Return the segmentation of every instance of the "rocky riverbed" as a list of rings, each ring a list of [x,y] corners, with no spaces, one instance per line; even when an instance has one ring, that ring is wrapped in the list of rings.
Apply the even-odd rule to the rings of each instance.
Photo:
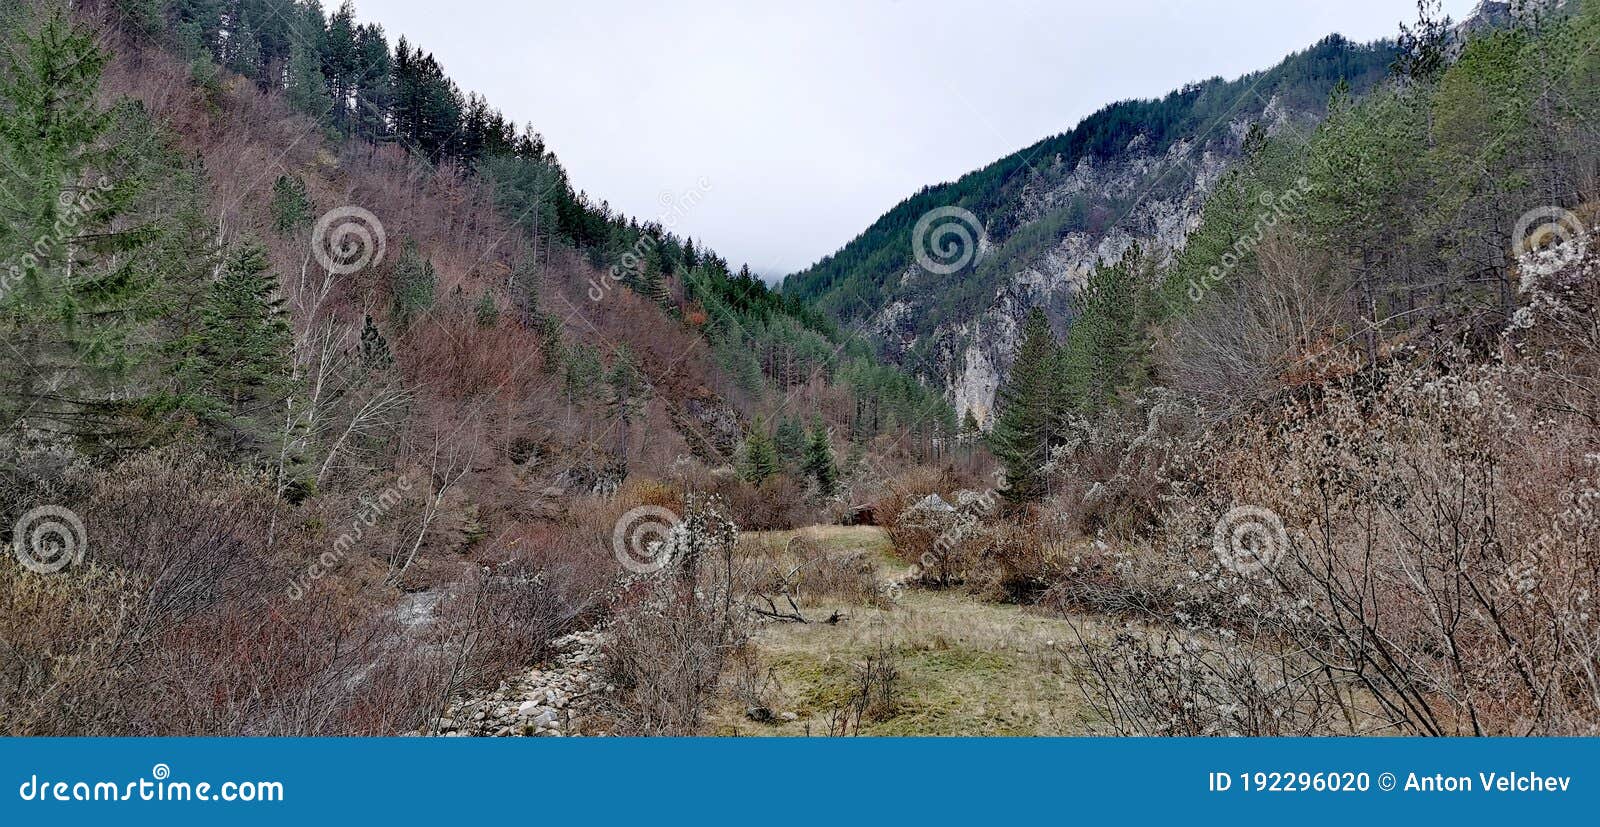
[[[452,737],[516,737],[586,735],[607,735],[605,725],[593,711],[598,696],[613,690],[597,676],[604,633],[597,629],[569,634],[553,642],[558,654],[551,660],[505,681],[491,694],[457,698],[447,708],[445,714],[431,731],[412,733]]]

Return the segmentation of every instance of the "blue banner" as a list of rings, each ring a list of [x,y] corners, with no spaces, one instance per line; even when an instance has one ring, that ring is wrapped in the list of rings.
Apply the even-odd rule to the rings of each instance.
[[[1225,818],[1239,823],[1350,824],[1368,820],[1532,821],[1563,816],[1593,821],[1600,799],[1600,740],[1588,739],[1372,739],[656,739],[0,739],[0,824],[116,823],[161,824],[205,823],[411,823],[498,816],[529,824],[567,819],[608,823],[690,817],[710,823],[748,824],[773,818],[817,820],[821,823],[932,824],[1046,819],[1049,824],[1100,817],[1141,822]]]

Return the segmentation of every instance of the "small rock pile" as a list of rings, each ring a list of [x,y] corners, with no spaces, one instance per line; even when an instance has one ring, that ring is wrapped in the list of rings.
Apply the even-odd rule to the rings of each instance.
[[[601,631],[574,632],[552,642],[558,653],[552,662],[534,668],[501,684],[495,691],[486,697],[458,699],[448,707],[434,734],[450,737],[472,736],[485,737],[550,736],[602,734],[592,711],[596,695],[614,690],[598,677],[600,649],[605,637]]]

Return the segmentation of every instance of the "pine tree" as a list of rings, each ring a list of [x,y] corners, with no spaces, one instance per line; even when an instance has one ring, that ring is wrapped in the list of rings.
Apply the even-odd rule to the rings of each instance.
[[[239,446],[259,445],[276,424],[276,410],[288,392],[293,334],[263,247],[247,243],[228,256],[206,296],[202,319],[204,325],[198,350],[207,396],[213,401],[220,421],[232,428]]]
[[[1060,375],[1070,406],[1088,417],[1097,416],[1146,382],[1148,367],[1148,341],[1145,331],[1155,296],[1146,289],[1146,263],[1138,245],[1134,245],[1115,266],[1099,266],[1072,300],[1074,318],[1061,354]]]
[[[779,421],[774,434],[775,447],[780,461],[785,468],[800,467],[806,446],[806,434],[800,419],[792,417],[786,417]]]
[[[311,208],[303,180],[296,175],[282,175],[275,181],[270,209],[275,229],[281,233],[286,233],[299,228],[310,222],[311,216]]]
[[[106,58],[89,33],[76,27],[59,8],[29,33],[20,19],[4,20],[10,46],[0,58],[0,170],[5,170],[0,205],[0,337],[9,347],[0,367],[8,423],[25,414],[31,424],[86,439],[109,438],[128,429],[127,417],[140,409],[153,388],[150,375],[164,346],[153,324],[166,298],[167,274],[183,271],[197,259],[193,248],[175,251],[162,246],[174,233],[174,219],[146,201],[150,187],[179,187],[189,177],[149,142],[154,128],[139,111],[127,107],[115,119],[96,105],[96,90]],[[114,128],[133,140],[126,145],[106,140]],[[140,175],[127,175],[138,163]]]
[[[805,448],[804,471],[815,482],[819,494],[824,497],[831,497],[837,492],[839,475],[828,432],[820,420],[815,423]]]
[[[356,38],[357,64],[361,73],[356,82],[353,120],[356,133],[370,140],[377,140],[390,134],[388,121],[393,103],[393,86],[391,74],[393,62],[386,38],[381,27],[375,24],[368,24],[359,29]]]
[[[635,356],[626,345],[620,345],[612,355],[612,366],[605,379],[610,391],[608,407],[617,424],[618,442],[615,452],[619,460],[625,460],[632,424],[642,416],[646,396],[649,386]]]
[[[349,102],[359,83],[358,73],[360,68],[356,25],[354,21],[354,10],[350,0],[344,0],[337,11],[329,17],[327,22],[322,71],[328,82],[329,91],[333,102],[333,122],[342,128],[350,117]]]
[[[288,68],[287,95],[290,103],[299,111],[321,121],[328,116],[331,106],[331,101],[322,72],[320,55],[301,43],[296,41],[291,48]]]
[[[499,309],[492,292],[486,291],[481,295],[475,311],[476,319],[479,326],[485,328],[492,328],[497,324],[499,316]]]
[[[241,13],[228,39],[226,49],[226,59],[220,62],[229,70],[253,80],[259,80],[263,74],[261,62],[261,47],[248,19]]]
[[[750,431],[745,440],[742,462],[742,474],[745,480],[758,485],[776,474],[780,471],[776,450],[771,439],[762,428],[758,426]]]
[[[392,276],[392,287],[395,325],[406,326],[434,305],[437,283],[436,274],[431,261],[421,256],[414,241],[408,239],[404,245],[399,261],[395,265]]]
[[[976,417],[973,409],[969,408],[965,413],[959,434],[962,439],[967,440],[974,439],[982,435],[982,428]]]
[[[393,365],[394,359],[386,338],[382,334],[371,315],[366,314],[360,341],[361,362],[369,371],[384,371]]]
[[[639,293],[652,301],[663,309],[676,309],[659,263],[646,262],[638,275],[633,287]]]
[[[567,395],[572,401],[582,401],[593,397],[604,373],[599,357],[589,345],[580,343],[566,351],[564,355],[563,368],[564,381]]]
[[[1059,441],[1063,399],[1056,371],[1059,359],[1059,350],[1048,320],[1040,308],[1034,307],[1024,324],[1023,341],[1009,375],[997,396],[997,415],[989,440],[991,448],[1006,468],[1007,480],[1006,496],[1016,501],[1035,500],[1046,492],[1046,480],[1043,470],[1051,448]]]

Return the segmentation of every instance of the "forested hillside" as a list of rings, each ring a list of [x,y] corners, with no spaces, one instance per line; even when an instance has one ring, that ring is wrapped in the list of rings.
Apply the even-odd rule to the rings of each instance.
[[[1020,345],[1019,331],[1030,308],[1042,307],[1058,326],[1069,319],[1068,298],[1100,264],[1115,264],[1135,242],[1162,260],[1181,247],[1218,175],[1263,136],[1310,129],[1324,113],[1330,93],[1341,84],[1360,95],[1386,76],[1396,53],[1393,43],[1355,44],[1335,34],[1265,71],[1230,80],[1218,78],[1192,83],[1159,99],[1126,101],[1107,106],[1064,133],[1039,142],[950,183],[931,186],[900,203],[837,253],[786,279],[784,292],[811,301],[842,323],[868,322],[876,345],[899,364],[947,390],[960,412],[986,419],[992,411],[995,390]],[[918,220],[938,208],[967,212],[920,225]]]
[[[575,187],[533,127],[516,127],[480,97],[460,90],[426,50],[357,19],[350,3],[327,15],[314,0],[112,0],[74,5],[42,0],[4,5],[0,105],[3,162],[0,336],[6,343],[0,469],[4,516],[23,536],[50,539],[43,558],[0,563],[0,635],[6,660],[0,728],[11,733],[389,733],[426,727],[451,695],[537,659],[552,639],[609,613],[621,565],[610,549],[618,515],[642,504],[685,515],[687,491],[715,498],[750,527],[786,527],[841,513],[868,468],[948,456],[954,418],[937,395],[873,359],[830,322],[657,219],[623,216]],[[215,699],[191,706],[155,700],[172,695]],[[69,618],[61,624],[32,624],[39,612]]]
[[[1363,96],[1339,87],[1318,127],[1258,138],[1218,181],[1186,246],[1167,263],[1135,250],[1092,274],[1071,301],[1072,324],[1061,337],[1038,308],[1028,317],[988,440],[1005,468],[1006,502],[950,535],[909,514],[890,529],[899,551],[932,587],[951,584],[1080,618],[1070,660],[1085,671],[1092,730],[1143,735],[1594,735],[1600,722],[1594,667],[1600,631],[1589,605],[1600,566],[1595,463],[1600,454],[1600,258],[1594,240],[1600,207],[1600,2],[1525,8],[1498,27],[1452,27],[1425,2],[1421,21],[1404,29],[1396,74]],[[927,477],[907,480],[910,496],[954,487]]]
[[[1107,107],[1072,130],[900,204],[844,250],[774,290],[674,225],[706,189],[678,193],[659,216],[624,216],[571,180],[541,136],[455,84],[425,47],[313,0],[26,0],[0,6],[0,513],[14,552],[0,557],[0,733],[23,735],[695,735],[699,734],[1594,735],[1600,732],[1600,483],[1600,0],[1487,5],[1461,25],[1426,0],[1394,41],[1362,46],[1334,36],[1264,72]]]

